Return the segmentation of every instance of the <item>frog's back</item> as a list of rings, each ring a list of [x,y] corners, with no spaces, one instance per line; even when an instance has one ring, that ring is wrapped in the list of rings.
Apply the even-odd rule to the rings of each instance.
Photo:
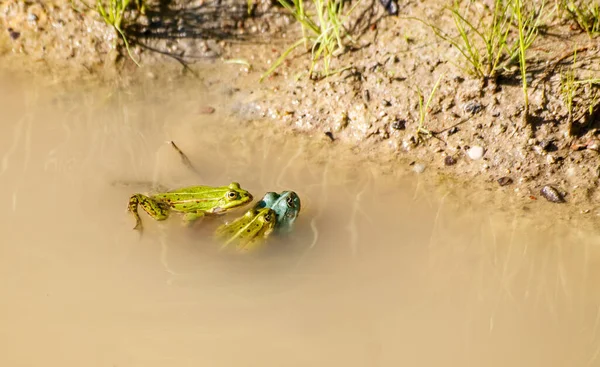
[[[200,193],[209,195],[212,193],[220,193],[224,192],[228,190],[227,186],[216,187],[210,186],[191,186],[173,190],[171,190],[166,193],[171,194],[200,194]]]

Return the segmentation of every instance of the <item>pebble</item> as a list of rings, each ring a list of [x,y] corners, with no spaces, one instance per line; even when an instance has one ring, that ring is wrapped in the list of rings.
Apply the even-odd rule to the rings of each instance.
[[[413,167],[413,171],[417,173],[423,173],[426,167],[425,164],[419,163],[415,163]]]
[[[406,125],[406,120],[402,119],[398,119],[392,123],[391,127],[396,130],[404,130]]]
[[[513,182],[512,178],[508,177],[502,177],[497,180],[497,181],[500,186],[504,186],[512,184]]]
[[[551,152],[558,150],[552,139],[546,139],[539,142],[539,145],[544,151]]]
[[[484,148],[480,146],[474,146],[470,148],[469,148],[467,152],[467,155],[473,160],[478,160],[482,158],[484,154]]]
[[[481,111],[483,107],[482,106],[478,101],[470,101],[463,106],[463,110],[467,113],[471,114],[472,115],[477,113]]]
[[[590,141],[587,146],[587,149],[593,150],[598,152],[599,150],[600,152],[600,141],[596,139],[594,139]]]
[[[549,201],[551,202],[558,203],[562,203],[565,201],[563,197],[559,192],[558,190],[551,186],[545,186],[540,190],[540,194]]]
[[[212,114],[215,112],[215,108],[210,106],[200,106],[198,112],[200,114]]]
[[[459,128],[455,126],[454,126],[450,128],[447,133],[448,136],[452,135],[458,132],[459,130]]]
[[[7,30],[9,33],[10,38],[13,40],[17,40],[20,36],[20,32],[18,32],[12,29],[13,28],[8,28]]]
[[[451,166],[457,163],[456,159],[454,157],[450,156],[446,156],[444,160],[445,165],[447,166]]]

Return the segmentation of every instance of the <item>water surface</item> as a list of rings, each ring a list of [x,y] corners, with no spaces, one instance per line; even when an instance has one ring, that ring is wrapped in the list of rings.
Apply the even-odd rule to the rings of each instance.
[[[216,84],[214,75],[203,80],[178,83],[147,82],[137,87],[86,86],[64,87],[2,76],[0,83],[0,199],[2,203],[0,257],[0,346],[1,366],[400,366],[596,366],[600,364],[600,297],[597,286],[600,276],[599,236],[570,223],[549,221],[550,203],[531,215],[471,204],[456,193],[424,183],[426,175],[407,174],[400,167],[384,176],[371,165],[348,158],[318,138],[280,135],[251,119],[256,115],[250,90],[233,91],[226,81]],[[258,198],[267,191],[296,190],[304,205],[293,234],[286,238],[274,238],[267,252],[254,256],[232,256],[217,251],[209,233],[226,218],[204,221],[192,229],[183,228],[177,215],[160,224],[141,213],[146,230],[141,238],[132,228],[135,223],[125,210],[130,194],[147,190],[146,182],[176,187],[194,184],[223,185],[236,180]],[[196,174],[185,167],[167,142],[173,139],[200,170]],[[206,115],[206,105],[216,110]]]

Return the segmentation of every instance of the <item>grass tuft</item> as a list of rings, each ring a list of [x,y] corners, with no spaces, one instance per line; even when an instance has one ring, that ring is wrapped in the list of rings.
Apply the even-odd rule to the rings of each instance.
[[[545,4],[545,0],[543,0],[540,6],[536,8],[527,8],[522,0],[510,0],[513,17],[516,22],[517,39],[510,54],[518,56],[519,63],[522,81],[522,87],[524,99],[523,126],[528,125],[529,117],[529,98],[527,76],[527,59],[526,52],[533,43],[537,36],[539,27],[544,13]]]
[[[432,100],[436,90],[440,83],[440,82],[444,76],[442,73],[438,79],[435,84],[424,106],[424,101],[424,97],[421,90],[417,85],[417,91],[419,102],[419,124],[416,133],[419,138],[423,135],[431,137],[432,133],[424,127],[426,117],[429,110],[429,106]]]
[[[123,41],[129,56],[138,67],[140,66],[133,56],[131,52],[128,40],[122,28],[122,24],[124,19],[126,10],[131,3],[131,0],[96,0],[96,4],[94,8],[89,5],[83,0],[78,0],[82,5],[89,9],[94,9],[106,23],[115,29],[115,30]],[[134,0],[137,10],[141,14],[146,14],[146,7],[145,0]],[[75,5],[75,0],[71,0],[72,8],[79,12]]]
[[[316,66],[319,60],[323,62],[322,75],[325,77],[331,75],[330,69],[331,59],[335,54],[344,49],[344,44],[342,39],[346,38],[353,41],[343,24],[359,2],[358,1],[351,7],[347,13],[343,14],[343,6],[344,2],[341,0],[312,0],[312,5],[308,7],[314,10],[314,14],[308,12],[303,0],[278,0],[281,5],[292,15],[301,26],[302,32],[302,37],[290,46],[273,64],[261,77],[260,81],[272,73],[281,65],[284,60],[293,50],[302,45],[310,49],[311,55],[311,66],[309,72],[310,77],[314,76]]]
[[[575,81],[575,74],[574,67],[576,60],[576,51],[573,57],[573,62],[571,66],[567,71],[563,73],[561,71],[561,77],[560,88],[564,103],[566,104],[567,110],[567,134],[572,137],[573,133],[573,102],[576,91],[578,86]]]
[[[96,7],[97,11],[107,24],[113,27],[121,37],[124,43],[129,56],[138,67],[140,66],[133,56],[131,52],[127,38],[121,27],[125,12],[132,0],[108,0],[108,4],[105,4],[106,0],[97,0]],[[144,0],[135,0],[138,9],[141,13],[145,13],[145,7]]]
[[[586,32],[591,39],[600,34],[600,3],[594,1],[584,0],[562,0],[557,5],[557,7],[566,12],[571,20],[572,19],[582,31]]]
[[[524,122],[528,121],[529,105],[527,77],[527,51],[536,39],[543,18],[550,15],[545,9],[546,1],[544,0],[538,3],[528,2],[521,0],[494,0],[491,7],[483,7],[483,11],[476,14],[470,9],[470,5],[475,3],[467,2],[467,6],[461,6],[460,0],[455,0],[452,7],[445,8],[451,13],[456,31],[459,35],[451,36],[433,24],[418,18],[407,18],[419,21],[431,28],[436,35],[456,48],[467,62],[467,72],[483,79],[495,79],[499,74],[518,61],[521,74],[525,113]]]
[[[454,46],[468,63],[467,72],[481,78],[494,77],[505,52],[510,26],[508,14],[509,7],[504,0],[494,0],[493,9],[488,8],[482,13],[468,16],[468,9],[462,10],[458,1],[455,1],[452,7],[445,7],[451,12],[455,27],[458,32],[458,38],[449,35],[433,24],[417,18],[409,18],[423,23],[432,29],[437,36]],[[474,19],[481,19],[480,23],[475,23]]]

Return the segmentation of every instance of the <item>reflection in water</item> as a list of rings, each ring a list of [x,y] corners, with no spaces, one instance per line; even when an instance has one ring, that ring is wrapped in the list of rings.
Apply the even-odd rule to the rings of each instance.
[[[366,163],[342,159],[343,149],[312,138],[275,135],[262,125],[248,120],[248,97],[215,89],[210,93],[197,82],[188,86],[163,84],[122,90],[99,87],[80,91],[26,84],[4,78],[0,84],[0,108],[3,112],[0,134],[0,200],[5,203],[0,223],[1,316],[0,343],[4,346],[0,361],[5,366],[247,366],[399,366],[595,366],[600,364],[600,296],[595,285],[600,278],[598,235],[547,220],[544,216],[471,205],[460,200],[461,192],[450,192],[402,171],[383,175]],[[223,218],[204,220],[192,229],[183,228],[177,217],[157,223],[141,212],[146,230],[143,236],[132,230],[134,222],[125,210],[130,193],[150,190],[146,183],[174,188],[194,184],[222,185],[237,180],[259,198],[267,191],[296,190],[304,203],[293,234],[273,240],[267,252],[252,256],[233,256],[218,252],[210,234]],[[172,139],[186,152],[200,172],[189,171],[168,143]],[[206,104],[217,108],[210,116],[197,112]]]

